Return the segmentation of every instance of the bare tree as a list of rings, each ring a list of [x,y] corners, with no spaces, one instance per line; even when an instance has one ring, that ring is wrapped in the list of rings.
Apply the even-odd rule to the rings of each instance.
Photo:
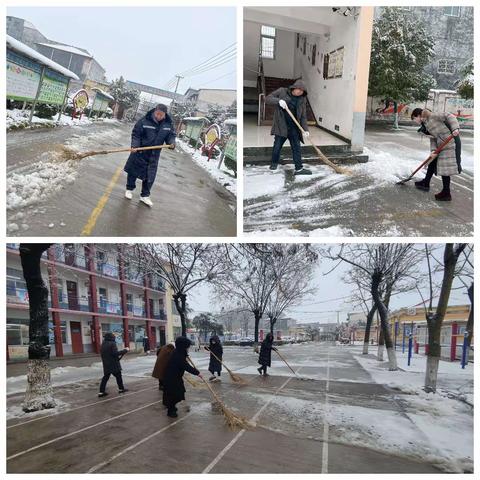
[[[221,273],[222,255],[220,255],[221,245],[203,244],[198,243],[180,244],[167,243],[163,244],[149,244],[139,243],[134,245],[133,251],[128,258],[130,265],[136,265],[140,272],[144,274],[154,273],[165,281],[173,289],[173,298],[176,308],[181,319],[182,331],[182,336],[186,336],[187,322],[187,294],[195,287],[201,283],[211,281]]]
[[[48,291],[41,274],[41,255],[53,244],[28,244],[22,243],[19,247],[22,268],[27,287],[29,303],[29,337],[27,379],[27,389],[22,408],[26,413],[55,407],[56,403],[54,399],[51,383],[49,363],[50,355],[49,330]]]
[[[380,318],[380,322],[389,361],[389,370],[397,370],[396,357],[388,323],[388,305],[394,289],[408,290],[414,288],[412,277],[416,271],[419,257],[418,252],[414,249],[412,244],[344,244],[336,252],[331,248],[328,254],[329,258],[345,262],[351,265],[363,273],[362,285],[368,287]]]
[[[428,307],[426,306],[427,302],[422,295],[422,298],[426,312],[426,317],[428,332],[428,348],[424,390],[428,392],[436,392],[437,379],[438,375],[438,368],[441,355],[441,344],[440,339],[442,326],[448,307],[449,300],[454,280],[468,263],[467,261],[461,262],[459,264],[459,259],[464,253],[468,245],[465,243],[456,244],[448,243],[444,245],[443,260],[437,258],[435,250],[432,246],[425,245],[424,250],[427,267],[428,280],[427,284],[429,292]],[[441,273],[441,281],[439,287],[438,301],[434,312],[433,301],[435,297],[435,273]],[[465,256],[468,261],[469,256]],[[421,290],[417,287],[421,295]]]

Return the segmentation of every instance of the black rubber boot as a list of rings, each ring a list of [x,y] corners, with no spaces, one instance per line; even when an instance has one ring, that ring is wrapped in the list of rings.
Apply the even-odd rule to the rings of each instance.
[[[295,170],[295,175],[311,175],[312,173],[311,171],[303,167],[303,168],[297,170],[296,168]]]
[[[435,194],[435,199],[438,201],[451,201],[452,199],[450,192],[442,190],[442,191],[437,194]]]
[[[168,417],[172,418],[176,418],[178,417],[177,410],[168,409],[167,414]]]
[[[272,163],[269,168],[270,170],[274,171],[278,169],[278,165],[276,164],[274,164]]]
[[[414,183],[416,188],[420,190],[428,192],[430,188],[425,182],[425,180],[421,180],[423,181],[418,181]]]

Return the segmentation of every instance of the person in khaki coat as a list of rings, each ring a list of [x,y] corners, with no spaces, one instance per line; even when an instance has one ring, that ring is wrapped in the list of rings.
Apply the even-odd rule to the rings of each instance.
[[[152,373],[152,377],[157,378],[159,382],[159,390],[163,390],[163,380],[166,369],[171,356],[175,350],[175,346],[171,343],[160,348],[157,352],[157,357],[155,365]]]
[[[441,201],[452,201],[450,188],[451,176],[461,173],[461,145],[459,133],[460,129],[457,118],[453,114],[444,112],[438,113],[434,113],[427,109],[415,108],[412,112],[411,119],[421,127],[419,131],[430,137],[430,147],[432,152],[431,156],[433,160],[428,166],[426,175],[424,179],[415,183],[416,188],[429,192],[431,178],[434,174],[442,176],[443,190],[435,195],[436,200]],[[454,135],[454,141],[450,141],[438,155],[432,153],[450,135]]]

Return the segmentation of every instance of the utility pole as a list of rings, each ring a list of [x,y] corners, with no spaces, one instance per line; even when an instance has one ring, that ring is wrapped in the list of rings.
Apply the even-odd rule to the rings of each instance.
[[[177,80],[174,93],[174,98],[172,102],[171,111],[173,111],[173,106],[174,106],[176,102],[177,94],[178,89],[180,80],[185,77],[183,77],[178,74],[177,74],[174,76],[178,79]]]

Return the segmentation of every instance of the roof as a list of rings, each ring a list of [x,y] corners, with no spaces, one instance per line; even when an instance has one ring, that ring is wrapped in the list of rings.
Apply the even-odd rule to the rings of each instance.
[[[236,127],[237,123],[237,119],[235,118],[231,118],[233,119],[229,119],[225,120],[224,124],[227,125],[235,125]]]
[[[101,89],[97,87],[93,87],[92,90],[97,92],[109,99],[114,100],[114,97],[112,96],[108,93]]]
[[[6,34],[6,39],[7,47],[28,57],[43,65],[48,67],[53,70],[67,77],[77,80],[80,78],[74,73],[57,63],[48,58],[21,42]]]
[[[93,58],[93,56],[87,52],[80,49],[76,47],[65,45],[50,43],[40,43],[40,42],[36,44],[40,45],[50,47],[57,50],[60,50],[74,54],[82,56],[89,58]]]

